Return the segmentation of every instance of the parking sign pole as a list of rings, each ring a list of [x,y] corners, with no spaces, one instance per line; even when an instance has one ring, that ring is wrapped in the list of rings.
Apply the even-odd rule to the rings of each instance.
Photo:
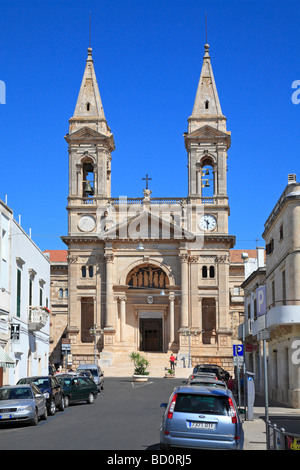
[[[239,409],[241,406],[241,393],[240,376],[240,366],[239,355],[237,355],[237,363],[238,379],[238,395]]]
[[[268,436],[269,428],[268,424],[269,420],[269,416],[268,395],[268,379],[267,366],[266,339],[263,339],[263,347],[264,367],[264,377],[265,397],[265,416],[266,430],[267,450],[269,450],[269,434]]]

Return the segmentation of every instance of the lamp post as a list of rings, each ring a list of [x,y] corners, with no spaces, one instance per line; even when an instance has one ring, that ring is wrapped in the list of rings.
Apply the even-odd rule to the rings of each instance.
[[[89,332],[91,336],[94,336],[94,361],[96,365],[97,363],[97,328],[98,328],[97,324],[95,324],[90,328]],[[103,330],[102,330],[98,333],[102,334],[103,332]]]
[[[190,368],[192,367],[191,352],[191,337],[192,335],[196,336],[200,333],[202,333],[206,330],[193,330],[192,331],[191,326],[183,331],[183,335],[186,336],[188,336],[189,344],[189,348],[188,363],[188,367]]]

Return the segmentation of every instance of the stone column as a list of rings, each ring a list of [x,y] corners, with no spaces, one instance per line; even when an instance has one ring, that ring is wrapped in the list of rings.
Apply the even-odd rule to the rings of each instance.
[[[170,324],[169,341],[170,345],[172,345],[175,339],[174,332],[174,320],[175,322],[174,307],[175,297],[174,293],[170,293],[169,297],[170,303],[170,316],[169,320]]]
[[[188,326],[188,271],[188,254],[182,254],[180,255],[179,255],[181,262],[181,317],[180,328],[187,328]]]
[[[124,336],[124,332],[126,320],[126,296],[124,295],[120,296],[119,295],[120,305],[120,341],[123,342],[125,341]]]
[[[114,255],[111,253],[104,255],[106,260],[106,320],[105,327],[110,329],[114,329],[114,318],[113,287],[113,263]]]

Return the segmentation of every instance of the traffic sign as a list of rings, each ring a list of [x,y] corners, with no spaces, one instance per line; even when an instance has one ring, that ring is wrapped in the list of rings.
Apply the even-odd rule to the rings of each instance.
[[[244,355],[243,346],[244,345],[233,345],[233,356],[242,356]]]

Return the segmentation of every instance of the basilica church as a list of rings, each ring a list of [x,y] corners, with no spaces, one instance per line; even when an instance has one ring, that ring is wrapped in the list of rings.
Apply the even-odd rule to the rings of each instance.
[[[227,189],[227,155],[231,142],[231,135],[226,126],[226,118],[222,112],[211,64],[209,45],[205,43],[203,61],[192,113],[187,119],[187,129],[183,129],[188,164],[187,179],[188,194],[174,198],[152,197],[150,178],[146,174],[143,197],[116,197],[111,195],[111,163],[115,146],[114,137],[106,119],[96,77],[91,47],[89,48],[83,77],[74,113],[69,122],[69,133],[64,137],[68,145],[69,161],[68,234],[61,238],[66,245],[65,260],[53,260],[52,289],[62,291],[61,277],[55,282],[55,269],[66,269],[65,288],[68,292],[64,320],[59,323],[62,295],[55,301],[56,291],[52,293],[52,325],[70,344],[73,365],[97,360],[108,368],[123,356],[129,356],[132,351],[164,355],[176,353],[178,367],[187,363],[212,362],[231,369],[232,361],[232,344],[234,332],[234,312],[238,315],[243,312],[243,299],[237,300],[235,304],[230,292],[243,281],[243,262],[231,259],[236,238],[228,233],[228,219],[230,211]],[[234,266],[238,269],[234,280]]]

